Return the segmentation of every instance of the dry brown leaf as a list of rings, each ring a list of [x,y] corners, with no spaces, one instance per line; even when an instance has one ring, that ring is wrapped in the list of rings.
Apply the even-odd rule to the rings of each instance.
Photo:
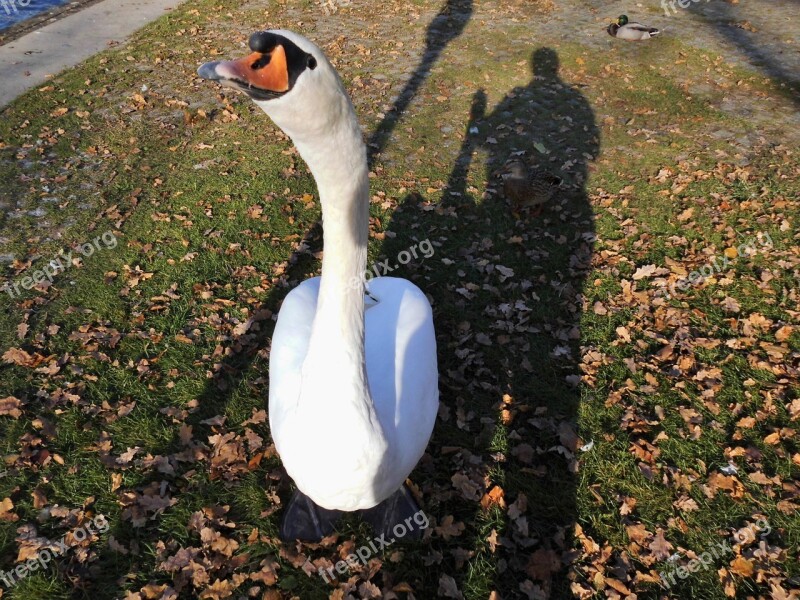
[[[19,520],[19,516],[12,512],[14,505],[10,498],[6,497],[0,503],[0,521],[10,522],[14,522]]]
[[[735,574],[744,577],[752,577],[754,570],[754,566],[753,562],[743,557],[737,556],[730,564],[730,571]]]
[[[3,360],[8,363],[20,366],[33,366],[33,358],[27,351],[17,348],[9,348],[2,356]]]
[[[39,509],[44,508],[48,503],[47,497],[41,489],[37,487],[34,490],[31,495],[32,495],[34,508]]]
[[[534,579],[542,581],[547,581],[551,579],[552,574],[561,570],[562,566],[561,558],[559,554],[552,550],[540,548],[531,555],[525,570],[528,575]]]
[[[482,497],[481,502],[482,508],[487,509],[493,505],[497,505],[503,510],[506,506],[504,498],[504,490],[499,486],[494,486],[489,492]]]
[[[723,475],[722,473],[714,472],[708,477],[708,488],[711,493],[712,498],[718,490],[723,490],[731,493],[732,498],[742,498],[745,490],[740,481],[734,476]]]
[[[437,593],[440,596],[463,600],[463,595],[458,588],[454,578],[445,574],[441,574],[439,581],[439,587]]]
[[[605,581],[606,585],[607,585],[618,592],[626,596],[630,596],[631,592],[622,582],[616,579],[612,578],[606,578]]]
[[[465,526],[463,522],[454,522],[454,517],[451,515],[447,515],[442,519],[441,524],[434,528],[434,531],[444,539],[448,540],[452,537],[458,537],[465,530]]]
[[[452,483],[454,488],[460,491],[463,497],[468,500],[477,500],[481,498],[484,487],[473,481],[465,474],[461,472],[456,472],[451,478]]]
[[[18,419],[22,414],[20,408],[22,404],[20,400],[13,396],[9,396],[0,400],[0,416],[10,416],[14,419]]]
[[[633,274],[632,278],[637,281],[645,278],[650,277],[656,272],[656,265],[650,264],[639,267]]]
[[[736,594],[736,589],[734,581],[731,575],[726,568],[721,568],[717,571],[720,581],[723,586],[723,590],[726,596],[730,597],[734,597]]]
[[[654,556],[657,560],[664,560],[670,556],[673,545],[664,538],[662,529],[658,529],[656,534],[653,540],[648,547],[652,552]]]

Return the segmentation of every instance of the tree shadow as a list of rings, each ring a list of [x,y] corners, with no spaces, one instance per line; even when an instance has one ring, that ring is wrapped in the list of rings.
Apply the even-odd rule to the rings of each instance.
[[[579,444],[576,433],[579,400],[581,293],[591,262],[594,238],[594,219],[585,188],[590,166],[601,146],[592,108],[579,90],[559,78],[557,52],[540,47],[531,55],[532,79],[527,85],[512,89],[488,115],[485,91],[474,94],[467,127],[441,201],[434,203],[410,194],[394,214],[390,229],[397,234],[384,244],[382,255],[390,257],[427,238],[435,245],[436,255],[431,261],[409,263],[398,276],[413,280],[432,298],[438,347],[442,409],[427,454],[411,478],[421,487],[429,515],[451,515],[474,526],[474,547],[485,547],[488,529],[497,530],[500,546],[479,560],[494,561],[493,587],[504,597],[520,597],[524,591],[569,598],[569,583],[558,559],[570,551],[571,535],[577,518],[575,460]],[[562,188],[540,217],[517,219],[503,195],[500,175],[504,162],[516,155],[563,178]],[[523,515],[511,520],[504,511],[481,508],[467,486],[459,490],[464,474],[483,489],[485,477],[504,490],[506,504],[516,502]],[[487,190],[479,199],[470,181],[471,170],[484,178]],[[472,167],[480,155],[486,155],[482,171]],[[501,559],[514,568],[501,572]],[[453,547],[466,544],[464,538],[453,540]]]
[[[714,2],[713,6],[702,3],[691,3],[690,10],[700,17],[724,39],[735,46],[757,68],[770,78],[783,86],[785,96],[800,106],[800,73],[785,65],[775,48],[758,39],[766,36],[769,40],[777,41],[771,31],[751,31],[740,25],[744,19],[744,11],[752,6],[753,11],[758,9],[747,2],[736,8],[727,2]],[[800,9],[800,1],[792,1]],[[794,50],[790,45],[788,51]]]

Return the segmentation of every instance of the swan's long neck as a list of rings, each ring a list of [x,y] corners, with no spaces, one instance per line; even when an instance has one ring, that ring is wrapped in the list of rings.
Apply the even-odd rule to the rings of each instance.
[[[303,392],[299,401],[307,403],[330,402],[332,397],[338,397],[354,402],[363,416],[374,415],[366,374],[364,343],[364,273],[366,266],[368,234],[369,184],[366,150],[356,116],[351,104],[342,90],[342,97],[330,108],[334,116],[323,130],[311,135],[294,135],[287,131],[312,172],[318,187],[323,215],[324,248],[319,296],[306,359],[303,366]]]

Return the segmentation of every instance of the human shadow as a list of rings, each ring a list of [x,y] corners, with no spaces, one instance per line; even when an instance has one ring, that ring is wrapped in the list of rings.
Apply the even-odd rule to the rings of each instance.
[[[382,256],[392,257],[426,238],[435,246],[436,256],[428,261],[412,261],[397,275],[413,280],[432,298],[439,359],[441,407],[431,444],[411,479],[420,487],[429,515],[451,515],[473,527],[476,548],[484,544],[487,533],[478,525],[492,519],[503,521],[496,551],[475,560],[495,560],[494,587],[502,597],[520,597],[520,585],[539,587],[542,597],[570,597],[566,572],[547,559],[569,551],[572,527],[577,518],[575,465],[580,369],[579,344],[583,286],[591,265],[594,237],[594,219],[585,187],[591,165],[601,146],[593,111],[580,91],[559,77],[557,52],[544,46],[531,54],[532,79],[527,85],[514,88],[487,114],[487,95],[482,89],[474,94],[464,137],[439,203],[412,193],[395,212],[389,228],[396,234],[383,245]],[[516,216],[502,192],[503,163],[514,156],[561,177],[564,183],[541,216]],[[512,519],[503,511],[484,508],[466,485],[460,489],[452,475],[465,475],[482,489],[486,477],[503,489],[506,504],[516,502],[523,515]],[[539,555],[541,563],[528,568],[529,581],[515,575]],[[516,567],[501,574],[497,566],[500,559]],[[463,547],[468,543],[463,537],[453,542]],[[483,166],[475,163],[479,156],[485,157]]]
[[[693,3],[689,9],[701,18],[723,38],[738,48],[756,68],[782,86],[783,94],[798,105],[800,105],[800,73],[784,64],[778,51],[758,39],[764,37],[765,31],[752,31],[737,25],[743,21],[744,13],[750,7],[754,10],[758,10],[755,5],[743,4],[737,8],[727,2],[717,2],[712,4]],[[766,39],[777,41],[770,31]],[[800,9],[800,2],[794,0],[795,7]],[[788,46],[786,50],[792,52],[792,47]]]
[[[367,141],[369,166],[372,166],[377,158],[387,145],[392,133],[421,87],[430,74],[431,69],[449,43],[460,36],[470,19],[473,11],[473,0],[447,0],[426,29],[426,38],[422,58],[393,104]]]

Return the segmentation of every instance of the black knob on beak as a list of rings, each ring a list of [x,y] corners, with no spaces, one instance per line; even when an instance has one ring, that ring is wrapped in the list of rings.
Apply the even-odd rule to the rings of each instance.
[[[250,37],[248,44],[252,51],[266,54],[271,52],[280,42],[280,37],[276,34],[266,31],[254,32]]]

